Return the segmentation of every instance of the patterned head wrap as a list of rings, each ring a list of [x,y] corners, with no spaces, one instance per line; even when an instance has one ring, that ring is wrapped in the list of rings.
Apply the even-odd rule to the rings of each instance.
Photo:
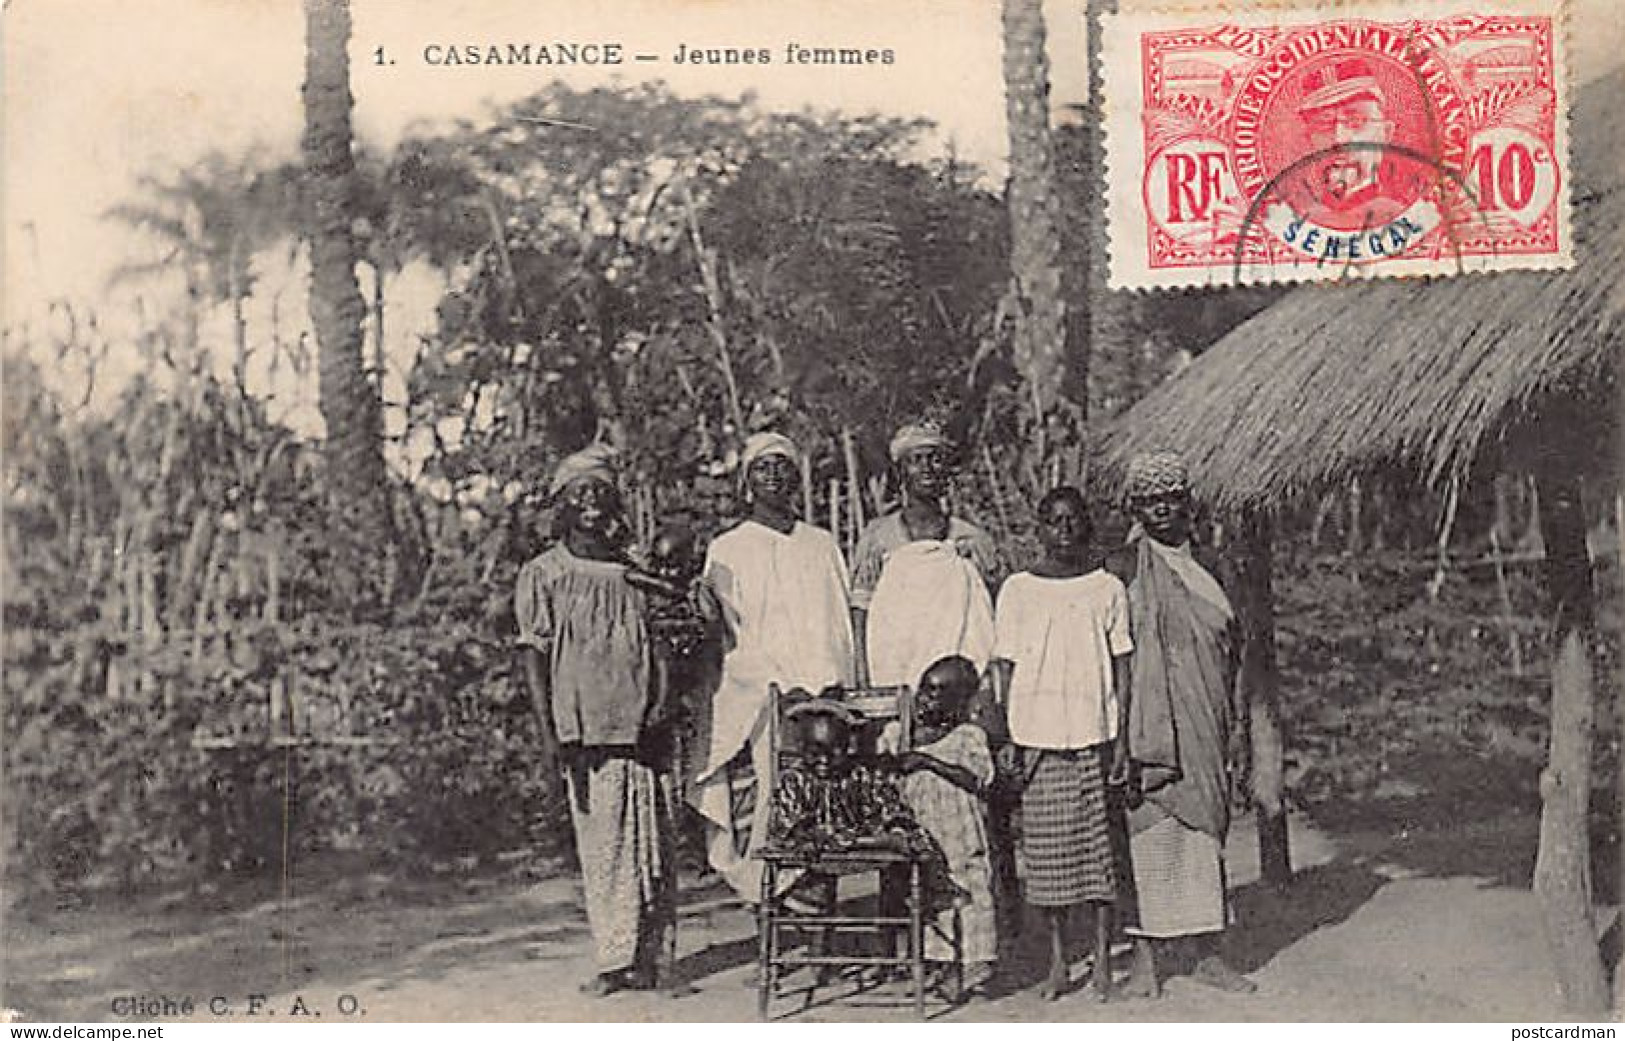
[[[889,445],[889,456],[894,463],[900,461],[906,454],[920,449],[933,447],[944,448],[950,443],[938,424],[927,422],[923,423],[905,425],[898,429]]]
[[[753,434],[745,442],[741,451],[740,462],[741,473],[747,470],[758,459],[768,455],[783,455],[799,466],[801,456],[798,448],[790,438],[780,433],[763,431]]]
[[[1184,460],[1177,452],[1163,450],[1136,455],[1128,465],[1125,480],[1125,494],[1129,499],[1185,492],[1189,490],[1188,473]]]
[[[833,717],[848,727],[857,726],[860,722],[860,718],[854,711],[837,701],[822,697],[814,697],[791,706],[786,713],[786,718],[791,721],[799,721],[810,717],[823,716]]]
[[[552,476],[548,494],[555,497],[569,485],[578,480],[592,478],[614,486],[616,479],[616,450],[610,445],[595,443],[566,457],[559,463]]]

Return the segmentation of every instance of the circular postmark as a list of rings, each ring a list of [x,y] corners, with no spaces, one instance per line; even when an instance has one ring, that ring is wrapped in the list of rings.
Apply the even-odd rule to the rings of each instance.
[[[1247,270],[1295,264],[1342,268],[1347,272],[1397,259],[1422,257],[1459,266],[1465,262],[1464,239],[1484,239],[1491,230],[1485,214],[1475,210],[1473,194],[1464,178],[1434,157],[1403,145],[1369,142],[1347,142],[1303,155],[1264,184],[1251,198],[1236,237],[1232,276],[1240,284]],[[1341,171],[1353,171],[1366,178],[1381,178],[1384,194],[1368,192],[1360,200],[1343,205],[1327,203],[1348,180]],[[1479,235],[1464,235],[1468,223],[1476,224]]]
[[[1458,174],[1470,140],[1466,106],[1448,70],[1411,39],[1374,27],[1363,48],[1325,50],[1300,59],[1291,47],[1259,65],[1238,92],[1234,136],[1237,189],[1249,205],[1235,244],[1235,275],[1239,279],[1245,266],[1286,264],[1368,266],[1438,248],[1453,239],[1449,227],[1467,217],[1471,207]]]

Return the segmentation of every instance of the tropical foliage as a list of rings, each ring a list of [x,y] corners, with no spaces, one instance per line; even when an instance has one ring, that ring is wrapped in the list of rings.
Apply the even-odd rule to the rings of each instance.
[[[357,618],[353,594],[334,582],[333,491],[353,480],[311,431],[285,425],[245,375],[248,359],[289,349],[256,334],[244,313],[267,288],[261,260],[298,251],[311,191],[298,165],[217,158],[146,183],[110,216],[150,232],[182,285],[176,306],[117,336],[70,310],[57,333],[9,333],[5,348],[5,760],[8,860],[14,878],[66,889],[257,870],[325,850],[364,850],[397,866],[423,868],[527,848],[545,857],[566,835],[548,779],[533,770],[533,722],[510,673],[508,599],[516,567],[543,545],[547,514],[535,491],[556,458],[598,436],[618,442],[628,457],[635,527],[644,538],[664,516],[685,513],[712,530],[729,517],[736,450],[746,431],[771,425],[795,433],[811,454],[806,510],[850,542],[859,523],[888,504],[884,442],[896,423],[926,412],[946,421],[964,448],[958,503],[1021,556],[1036,471],[1021,455],[1033,428],[1032,394],[1009,308],[1010,212],[977,168],[925,154],[922,124],[874,117],[768,113],[746,100],[682,99],[654,87],[579,92],[553,86],[483,121],[416,135],[387,154],[359,153],[351,180],[355,320],[368,342],[351,346],[375,393],[385,363],[404,370],[386,488],[391,540],[423,561],[412,582],[384,583],[376,612]],[[1089,314],[1082,279],[1062,285],[1092,342],[1088,396],[1097,419],[1123,408],[1249,311],[1247,302],[1118,300]],[[1086,261],[1088,216],[1064,187],[1095,176],[1087,138],[1072,128],[1056,134],[1062,264]],[[1346,544],[1345,532],[1386,531],[1389,545],[1431,546],[1435,511],[1350,511],[1339,497],[1314,526]],[[435,321],[416,344],[390,335],[412,270],[432,273]],[[106,408],[109,356],[140,362]],[[1321,792],[1328,774],[1300,766],[1305,795]],[[382,572],[384,544],[367,547]]]

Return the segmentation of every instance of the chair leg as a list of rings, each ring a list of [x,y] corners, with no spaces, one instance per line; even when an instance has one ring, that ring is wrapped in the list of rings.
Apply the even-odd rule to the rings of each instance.
[[[924,927],[924,900],[921,864],[916,860],[910,866],[910,924],[910,955],[916,1017],[923,1020],[925,1016]]]
[[[758,1004],[759,1019],[768,1019],[770,999],[775,986],[776,954],[776,924],[773,907],[776,870],[773,863],[764,864],[762,888],[758,910],[759,941]]]
[[[966,966],[962,911],[956,906],[953,913],[953,938],[952,949],[955,961],[955,976],[956,982],[955,995],[957,1001],[964,1001],[966,997]]]

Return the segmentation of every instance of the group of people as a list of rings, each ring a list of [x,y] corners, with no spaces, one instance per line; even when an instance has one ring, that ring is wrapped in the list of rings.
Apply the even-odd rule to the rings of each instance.
[[[800,519],[801,452],[784,434],[755,433],[740,454],[746,518],[710,541],[698,581],[674,587],[713,634],[718,667],[694,691],[670,680],[657,649],[661,583],[644,580],[626,545],[612,451],[597,445],[564,459],[551,479],[555,543],[520,570],[514,603],[526,680],[569,800],[599,971],[583,985],[589,993],[666,986],[675,906],[675,776],[706,825],[708,863],[747,903],[794,893],[763,894],[763,848],[785,836],[796,793],[760,791],[772,757],[769,691],[909,685],[920,712],[912,747],[888,749],[861,769],[890,775],[912,824],[930,836],[953,892],[960,925],[958,950],[927,949],[930,958],[959,958],[972,993],[998,985],[1000,878],[1016,875],[1022,897],[1047,922],[1049,965],[1040,992],[1054,999],[1068,988],[1068,928],[1084,908],[1096,949],[1090,983],[1102,999],[1112,992],[1110,942],[1117,913],[1134,942],[1129,992],[1153,997],[1171,970],[1232,991],[1253,986],[1223,961],[1218,942],[1227,924],[1223,847],[1229,812],[1228,748],[1236,715],[1234,613],[1219,583],[1193,553],[1188,475],[1178,456],[1159,452],[1133,460],[1126,475],[1127,506],[1135,522],[1127,544],[1104,553],[1095,544],[1086,497],[1069,485],[1051,490],[1035,507],[1041,559],[1005,578],[995,540],[946,506],[954,452],[939,428],[920,423],[899,429],[889,446],[902,504],[862,531],[849,568],[833,535]],[[697,726],[689,758],[675,752],[670,733],[685,692]],[[811,712],[814,740],[844,742],[838,711]],[[807,785],[853,775],[855,764],[825,762]]]

